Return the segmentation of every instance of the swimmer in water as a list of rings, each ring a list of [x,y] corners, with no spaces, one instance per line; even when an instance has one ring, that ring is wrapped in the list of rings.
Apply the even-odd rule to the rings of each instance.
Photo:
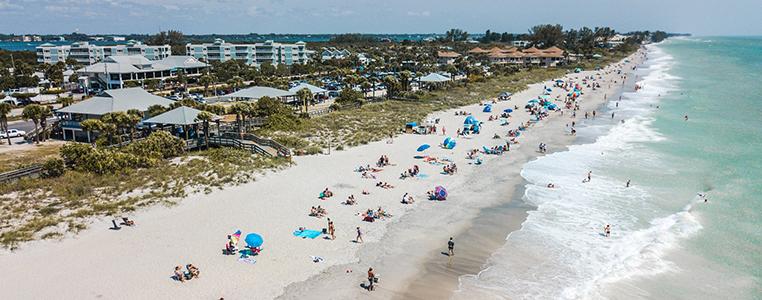
[[[611,231],[611,227],[608,223],[604,228],[604,232],[606,237],[610,237]]]
[[[629,178],[626,183],[626,187],[630,187],[631,180],[630,182]]]

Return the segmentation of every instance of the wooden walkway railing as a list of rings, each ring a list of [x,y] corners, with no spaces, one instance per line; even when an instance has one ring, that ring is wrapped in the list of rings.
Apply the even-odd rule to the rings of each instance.
[[[42,165],[33,165],[31,166],[7,172],[0,173],[0,182],[6,182],[18,179],[22,177],[31,176],[37,175],[37,174],[41,173],[43,169]]]

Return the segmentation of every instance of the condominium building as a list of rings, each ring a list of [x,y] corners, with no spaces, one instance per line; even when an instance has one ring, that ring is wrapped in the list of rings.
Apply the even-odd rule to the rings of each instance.
[[[70,45],[62,45],[58,46],[53,44],[47,43],[41,45],[36,48],[37,60],[40,63],[54,64],[58,62],[62,62],[69,58],[71,58],[82,64],[91,64],[103,61],[106,57],[128,55],[141,55],[150,60],[161,60],[171,55],[171,48],[169,45],[153,46],[146,45],[140,42],[130,41],[125,45],[100,46],[91,44],[87,42],[76,42]]]
[[[308,51],[304,42],[299,42],[292,44],[278,43],[268,40],[263,43],[247,44],[236,44],[228,43],[221,39],[215,39],[214,43],[194,44],[186,44],[186,54],[207,62],[217,61],[222,62],[230,60],[239,60],[244,62],[248,65],[259,66],[267,61],[273,65],[284,64],[289,65],[306,63],[308,59]]]

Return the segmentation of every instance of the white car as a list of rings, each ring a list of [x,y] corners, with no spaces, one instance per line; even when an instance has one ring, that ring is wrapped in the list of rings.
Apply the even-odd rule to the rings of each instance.
[[[12,137],[10,138],[16,137],[23,136],[27,133],[25,131],[14,129],[9,129],[7,133],[5,132],[0,132],[0,138],[5,138]]]

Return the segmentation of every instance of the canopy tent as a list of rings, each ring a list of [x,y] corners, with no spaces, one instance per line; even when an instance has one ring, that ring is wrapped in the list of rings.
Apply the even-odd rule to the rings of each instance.
[[[437,73],[431,73],[427,75],[422,77],[418,77],[418,81],[428,83],[438,83],[451,81],[452,80],[448,77],[444,76]]]
[[[293,92],[267,87],[259,86],[255,86],[244,89],[238,91],[221,97],[224,98],[238,98],[255,100],[259,99],[263,97],[280,98],[295,96],[295,93]]]
[[[179,125],[192,125],[202,123],[202,122],[197,120],[197,116],[203,111],[193,108],[184,106],[181,106],[143,121],[143,123],[156,124]],[[223,118],[214,114],[212,119],[214,122]]]
[[[473,125],[473,124],[477,124],[480,122],[473,116],[467,116],[464,121],[464,124],[468,124]]]
[[[488,104],[484,106],[483,111],[484,112],[488,113],[492,112],[492,105]]]
[[[288,92],[295,94],[299,91],[306,88],[313,94],[318,94],[327,93],[328,91],[322,88],[306,83],[300,83],[300,84],[296,86],[289,89]]]

